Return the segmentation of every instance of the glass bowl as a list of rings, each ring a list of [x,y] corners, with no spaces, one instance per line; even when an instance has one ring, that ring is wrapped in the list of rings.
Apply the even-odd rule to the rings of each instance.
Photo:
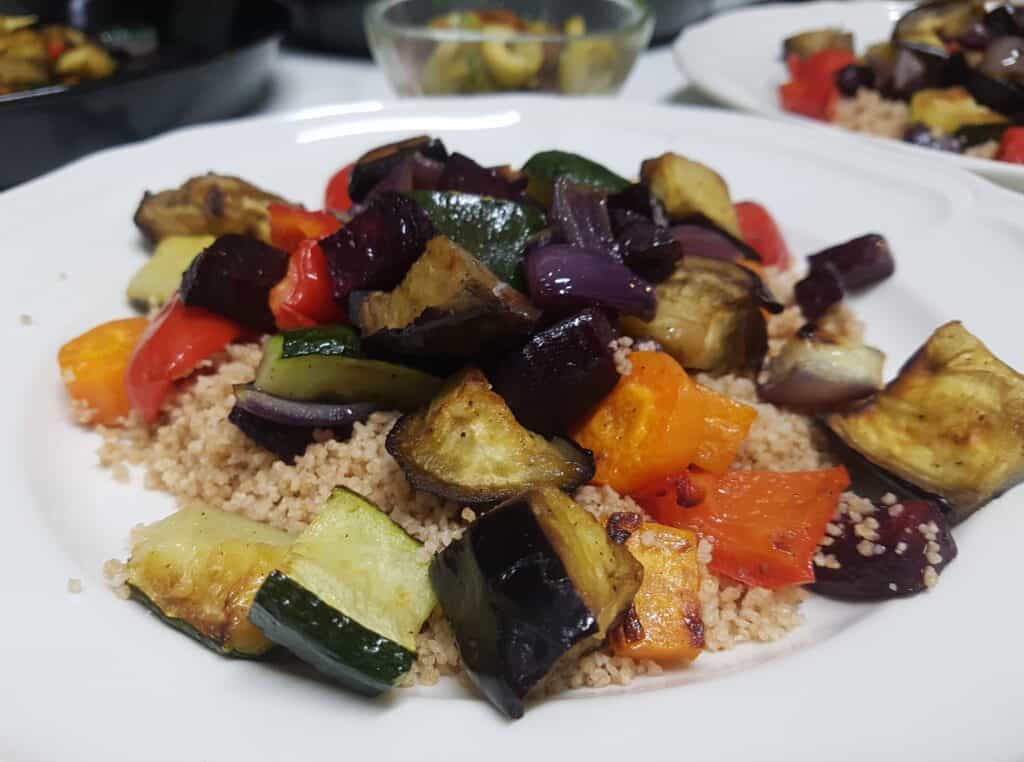
[[[382,67],[397,93],[405,96],[508,92],[541,92],[571,94],[611,94],[617,92],[650,39],[655,21],[645,4],[634,0],[518,0],[499,2],[464,0],[380,0],[367,7],[364,18],[369,45],[378,64]]]

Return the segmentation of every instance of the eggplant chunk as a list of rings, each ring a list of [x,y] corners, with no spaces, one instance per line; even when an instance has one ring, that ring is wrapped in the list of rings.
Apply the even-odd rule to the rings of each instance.
[[[388,176],[391,171],[408,158],[417,155],[436,161],[443,162],[448,158],[447,150],[440,140],[423,135],[378,147],[361,156],[356,162],[351,172],[348,191],[351,199],[356,202],[363,202],[374,187]]]
[[[427,407],[402,417],[389,433],[386,444],[388,452],[396,459],[412,486],[447,499],[469,504],[490,505],[542,486],[554,486],[567,490],[589,481],[595,472],[591,453],[568,441],[556,438],[549,441],[521,426],[503,399],[493,391],[482,371],[470,368],[450,379]]]
[[[786,38],[783,43],[783,56],[795,55],[801,58],[806,58],[825,50],[836,49],[854,52],[854,37],[851,32],[834,27],[808,30]]]
[[[524,340],[537,324],[541,314],[524,295],[497,279],[494,274],[470,253],[447,238],[437,236],[428,242],[425,253],[412,265],[402,282],[392,292],[374,291],[359,301],[356,319],[363,336],[363,349],[372,356],[438,370],[453,370],[485,351],[506,351]]]
[[[156,193],[145,192],[134,216],[134,223],[146,237],[154,243],[170,235],[218,235],[233,233],[247,235],[270,243],[270,230],[267,206],[271,203],[290,203],[237,177],[209,173],[188,180],[181,187]]]
[[[685,256],[671,277],[656,287],[658,310],[653,320],[646,322],[630,317],[620,318],[620,329],[630,336],[654,339],[685,368],[720,373],[759,367],[767,348],[767,329],[761,307],[774,303],[765,301],[767,292],[759,277],[750,270],[732,262],[702,256]]]
[[[509,501],[472,523],[461,537],[436,556],[430,567],[431,582],[446,616],[451,621],[460,653],[472,679],[493,705],[513,719],[523,716],[523,700],[559,664],[598,646],[627,610],[642,581],[643,569],[624,546],[611,543],[601,525],[567,496],[548,487]]]
[[[847,413],[830,415],[825,423],[843,442],[877,466],[920,489],[943,498],[951,508],[951,522],[958,523],[994,497],[1024,478],[1024,377],[998,359],[958,321],[941,326],[911,358],[894,381],[860,407]]]
[[[742,239],[742,235],[727,185],[723,178],[710,168],[700,163],[673,153],[666,153],[656,158],[645,160],[641,167],[641,176],[653,194],[663,205],[670,219],[678,220],[700,213],[730,234]]]
[[[759,396],[772,403],[810,410],[824,410],[833,409],[872,394],[882,387],[884,352],[869,346],[844,342],[811,326],[806,327],[785,343],[778,355],[774,356],[759,381]]]
[[[916,6],[903,15],[897,22],[894,28],[892,37],[894,41],[917,44],[941,50],[944,46],[944,40],[954,39],[966,33],[972,24],[981,20],[984,12],[984,4],[959,0],[934,0]]]

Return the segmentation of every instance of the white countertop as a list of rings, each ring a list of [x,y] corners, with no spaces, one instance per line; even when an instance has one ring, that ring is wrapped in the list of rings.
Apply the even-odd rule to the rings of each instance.
[[[268,98],[255,113],[278,113],[331,103],[366,100],[385,100],[396,98],[381,70],[369,59],[349,58],[284,49],[277,63],[272,88]],[[643,53],[618,97],[628,100],[648,102],[709,103],[690,87],[674,63],[670,44]]]

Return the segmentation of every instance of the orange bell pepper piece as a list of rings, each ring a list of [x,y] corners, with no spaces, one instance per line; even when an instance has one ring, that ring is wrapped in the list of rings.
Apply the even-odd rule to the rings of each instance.
[[[614,541],[622,536],[616,528],[617,524],[632,524],[637,527],[625,542],[627,548],[642,565],[644,571],[642,584],[624,621],[608,635],[614,655],[661,661],[693,661],[704,647],[704,632],[699,595],[699,567],[697,559],[698,536],[692,531],[640,520],[638,514],[613,514],[609,520],[609,535]]]
[[[683,471],[692,461],[698,449],[703,428],[704,397],[697,385],[670,355],[660,352],[635,352],[630,355],[632,374],[621,378],[613,390],[573,432],[573,437],[580,445],[593,451],[596,464],[594,483],[609,485],[621,493],[628,493],[665,476]]]
[[[709,567],[715,572],[747,584],[771,589],[815,581],[812,557],[824,534],[826,525],[835,514],[841,493],[850,486],[847,470],[842,466],[824,470],[801,472],[736,471],[720,476],[696,472],[663,481],[633,495],[634,499],[660,522],[694,531],[713,542],[713,556]]]
[[[757,415],[756,409],[698,385],[704,404],[704,424],[697,451],[693,459],[692,464],[705,471],[717,474],[725,473],[735,459],[737,453]]]
[[[148,320],[140,317],[110,321],[97,326],[63,345],[58,352],[58,362],[67,392],[72,399],[84,403],[94,413],[91,423],[113,425],[130,412],[131,408],[125,385],[125,375],[134,347],[148,326]]]
[[[306,239],[318,240],[335,232],[341,227],[340,221],[328,211],[312,211],[284,204],[272,203],[268,205],[272,245],[288,253],[292,253]]]

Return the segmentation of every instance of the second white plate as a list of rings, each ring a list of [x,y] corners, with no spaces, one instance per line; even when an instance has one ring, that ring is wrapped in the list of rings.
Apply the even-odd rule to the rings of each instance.
[[[857,51],[889,37],[894,23],[911,5],[905,2],[837,2],[825,1],[794,4],[770,4],[722,14],[685,29],[674,45],[675,60],[692,83],[722,104],[774,118],[831,127],[822,123],[784,111],[778,103],[777,87],[789,78],[780,55],[783,39],[800,31],[818,27],[839,26],[854,32]],[[1024,166],[921,148],[895,140],[850,133],[902,152],[931,157],[937,162],[969,170],[1011,189],[1024,192]]]

